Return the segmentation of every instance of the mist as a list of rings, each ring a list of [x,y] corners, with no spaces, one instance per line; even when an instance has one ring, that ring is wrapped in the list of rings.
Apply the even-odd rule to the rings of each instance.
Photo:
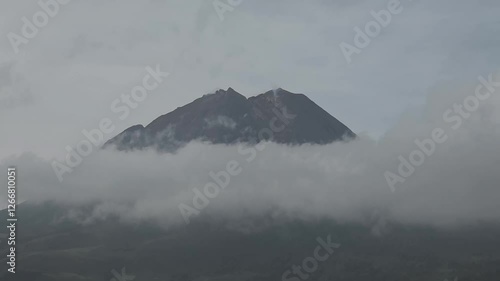
[[[243,218],[265,216],[278,220],[303,220],[334,219],[340,221],[361,221],[374,212],[382,214],[385,220],[403,223],[451,226],[500,221],[500,189],[498,189],[500,156],[498,152],[500,112],[500,98],[496,92],[480,103],[479,107],[459,124],[444,121],[442,116],[449,109],[474,93],[476,85],[456,87],[442,86],[431,90],[424,106],[407,110],[396,124],[379,140],[361,134],[354,140],[322,145],[309,145],[293,146],[264,142],[257,145],[216,145],[200,142],[191,142],[174,153],[161,154],[151,150],[127,152],[119,152],[111,149],[95,151],[70,173],[65,173],[63,182],[59,182],[49,161],[29,152],[2,160],[1,169],[14,165],[18,170],[18,196],[24,201],[35,202],[54,201],[74,207],[94,202],[94,208],[89,216],[78,220],[89,222],[115,214],[125,221],[152,220],[167,226],[182,225],[193,220],[207,217],[231,221],[236,221]],[[414,141],[430,138],[435,128],[442,128],[448,138],[442,143],[436,143],[435,149],[412,174],[391,188],[385,176],[388,171],[398,175],[399,156],[408,159],[411,152],[418,149]],[[204,200],[196,199],[201,208],[193,200],[210,182],[212,190]],[[5,194],[0,197],[1,202],[7,202]],[[224,184],[217,183],[217,173]],[[183,215],[181,208],[192,212]],[[214,185],[219,186],[219,192],[213,190]],[[3,172],[1,181],[7,181]],[[223,170],[227,177],[219,176]]]

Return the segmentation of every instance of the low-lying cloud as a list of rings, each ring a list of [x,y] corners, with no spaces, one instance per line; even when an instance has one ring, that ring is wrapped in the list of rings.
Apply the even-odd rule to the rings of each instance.
[[[375,210],[387,220],[405,223],[419,223],[439,225],[450,225],[500,221],[500,174],[498,170],[500,159],[498,148],[500,141],[500,89],[485,102],[456,130],[447,130],[448,140],[437,146],[434,153],[392,192],[384,176],[385,171],[395,171],[399,165],[398,155],[406,156],[416,148],[414,140],[428,138],[435,127],[448,128],[441,117],[446,110],[474,92],[474,87],[462,87],[461,91],[441,91],[429,96],[427,105],[421,111],[409,112],[378,142],[364,135],[353,141],[319,145],[290,146],[264,142],[259,149],[234,145],[214,145],[193,141],[173,154],[159,154],[154,151],[119,152],[108,150],[98,151],[87,158],[79,168],[65,178],[63,183],[59,182],[52,169],[50,162],[30,153],[5,159],[0,166],[2,170],[11,165],[17,165],[19,178],[18,194],[22,200],[37,201],[54,200],[75,206],[91,202],[98,202],[92,216],[99,218],[112,214],[121,216],[124,220],[154,219],[168,225],[181,225],[185,223],[178,204],[193,206],[193,189],[202,190],[207,183],[215,181],[209,174],[225,170],[229,162],[236,161],[241,172],[231,177],[227,186],[191,219],[208,216],[221,219],[234,220],[251,216],[267,216],[278,219],[295,219],[312,220],[328,218],[344,221],[359,221]],[[5,193],[0,196],[1,203],[7,201]]]

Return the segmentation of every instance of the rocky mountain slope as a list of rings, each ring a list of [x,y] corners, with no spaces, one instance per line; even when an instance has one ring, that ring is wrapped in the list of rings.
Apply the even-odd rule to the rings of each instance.
[[[302,144],[306,143],[325,144],[340,140],[354,138],[355,134],[347,127],[304,95],[291,93],[282,89],[272,90],[258,96],[247,98],[230,88],[226,90],[219,90],[212,94],[205,95],[186,105],[159,117],[146,126],[138,125],[130,127],[104,144],[105,148],[113,146],[119,150],[133,150],[153,147],[160,151],[173,151],[192,140],[206,141],[214,144],[253,143],[265,140],[289,144]]]

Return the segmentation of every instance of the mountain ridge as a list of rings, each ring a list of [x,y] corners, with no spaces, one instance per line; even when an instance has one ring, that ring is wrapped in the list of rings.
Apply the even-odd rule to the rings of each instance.
[[[185,105],[158,117],[145,126],[141,124],[131,126],[105,143],[103,148],[113,147],[124,151],[149,148],[154,148],[160,151],[172,152],[189,142],[195,140],[205,141],[215,144],[256,143],[264,140],[293,145],[306,143],[323,144],[355,138],[355,134],[345,125],[311,100],[306,95],[298,93],[292,93],[280,88],[247,98],[230,87],[226,90],[221,89],[209,94],[204,95]],[[289,116],[291,120],[284,120],[283,116]]]

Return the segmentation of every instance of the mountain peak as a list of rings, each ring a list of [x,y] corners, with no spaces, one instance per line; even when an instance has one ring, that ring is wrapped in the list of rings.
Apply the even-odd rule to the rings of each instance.
[[[343,124],[304,95],[292,93],[281,88],[271,90],[253,97],[247,98],[230,87],[226,90],[221,89],[206,95],[169,113],[162,115],[146,126],[137,125],[128,129],[108,141],[104,146],[114,145],[118,150],[129,150],[153,147],[161,151],[172,151],[193,140],[207,141],[214,144],[221,143],[227,144],[240,143],[253,143],[261,141],[259,134],[263,129],[276,128],[276,119],[283,123],[278,126],[284,128],[274,132],[272,139],[267,139],[278,143],[291,144],[300,144],[307,143],[324,144],[348,138],[354,138],[355,134]],[[283,116],[288,116],[289,120],[283,120]]]
[[[203,95],[202,97],[194,101],[195,102],[199,100],[199,101],[204,102],[221,102],[221,100],[226,100],[230,102],[232,100],[237,100],[240,102],[245,102],[247,98],[233,89],[233,88],[229,87],[227,90],[221,89],[216,90],[215,92]]]
[[[218,89],[218,90],[211,94],[208,94],[208,96],[212,95],[227,96],[232,96],[237,95],[235,96],[240,96],[245,97],[239,93],[232,88],[230,87],[226,90],[222,89]]]
[[[273,89],[266,92],[251,98],[273,97],[274,98],[282,97],[304,96],[305,98],[305,95],[291,92],[281,88],[276,88],[278,89]]]

